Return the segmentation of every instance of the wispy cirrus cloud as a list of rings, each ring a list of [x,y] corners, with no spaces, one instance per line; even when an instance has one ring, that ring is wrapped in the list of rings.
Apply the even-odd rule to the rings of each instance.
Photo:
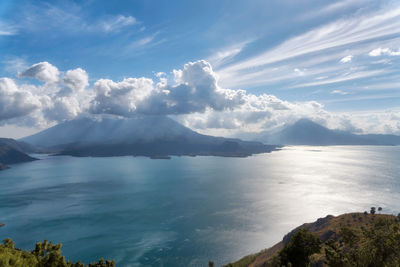
[[[247,45],[254,41],[254,39],[251,39],[225,47],[214,53],[209,57],[206,59],[216,68],[228,62],[241,52]]]
[[[342,76],[329,79],[325,79],[313,82],[303,83],[292,86],[292,88],[307,87],[312,87],[322,85],[338,83],[347,81],[360,79],[368,77],[377,76],[388,72],[381,70],[373,70],[371,71],[361,71],[354,73],[350,74],[346,74]]]
[[[242,85],[247,78],[248,82],[255,84],[254,73],[270,69],[277,65],[289,65],[294,62],[305,62],[309,60],[319,60],[323,61],[333,53],[338,53],[339,51],[352,50],[360,45],[371,44],[376,44],[384,40],[390,40],[400,37],[400,7],[385,8],[373,13],[359,15],[340,19],[331,23],[326,24],[304,33],[289,39],[277,46],[252,57],[243,60],[237,61],[217,69],[217,71],[221,78],[221,82],[228,81],[229,85],[234,86],[234,82],[239,76]],[[347,55],[336,59],[337,61],[350,62],[352,58]],[[264,78],[259,76],[260,81],[259,85],[261,85]]]
[[[144,37],[139,39],[132,42],[128,45],[128,49],[138,49],[147,45],[148,45],[154,41],[156,37],[159,33],[158,32],[151,35],[147,36]]]
[[[6,57],[6,58],[2,63],[4,64],[4,68],[5,72],[14,76],[28,68],[28,64],[24,58],[18,57]]]
[[[0,36],[9,36],[16,35],[18,32],[18,30],[16,26],[12,24],[7,23],[2,21],[0,21]]]
[[[138,23],[135,17],[131,16],[118,15],[106,19],[103,21],[99,23],[102,27],[105,32],[111,32],[118,31],[123,28]]]
[[[30,32],[39,32],[43,33],[48,31],[52,32],[72,34],[89,33],[105,33],[109,34],[118,32],[129,27],[140,23],[134,16],[121,14],[100,15],[97,17],[88,19],[84,8],[80,5],[71,3],[65,6],[59,6],[48,3],[43,3],[36,5],[29,5],[25,6],[15,24],[18,30]]]
[[[330,4],[318,9],[318,13],[314,10],[311,11],[305,14],[301,14],[298,19],[303,20],[311,19],[332,14],[341,10],[363,6],[365,6],[366,2],[372,2],[369,0],[344,0],[340,1],[335,1],[331,3]]]

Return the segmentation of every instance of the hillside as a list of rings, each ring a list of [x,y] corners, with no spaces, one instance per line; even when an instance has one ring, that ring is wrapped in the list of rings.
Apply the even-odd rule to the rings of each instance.
[[[35,146],[53,150],[62,155],[83,156],[118,156],[129,155],[154,157],[176,155],[207,155],[237,157],[243,157],[258,153],[272,152],[277,146],[269,146],[258,142],[244,141],[237,139],[209,136],[200,134],[165,116],[139,116],[131,118],[122,118],[114,116],[104,116],[102,117],[84,117],[62,123],[34,135],[21,139],[23,141]]]
[[[400,240],[400,224],[398,218],[392,215],[380,214],[350,213],[337,216],[329,215],[312,223],[306,223],[296,228],[283,237],[282,241],[267,249],[255,254],[247,256],[236,262],[226,265],[226,267],[243,267],[282,266],[277,261],[278,255],[290,241],[292,237],[302,229],[306,229],[310,233],[317,237],[321,242],[321,248],[319,252],[314,254],[310,257],[311,262],[311,266],[334,266],[333,264],[327,264],[327,256],[332,263],[332,257],[335,256],[337,261],[343,262],[347,261],[347,253],[352,253],[360,261],[365,260],[359,255],[364,255],[365,251],[369,251],[372,253],[367,258],[374,259],[373,251],[377,248],[373,247],[377,239],[382,239],[386,241],[386,239],[397,238],[397,244]],[[352,266],[351,262],[339,264],[335,266]],[[396,247],[395,253],[400,253],[400,247]],[[297,266],[294,262],[292,266]],[[378,234],[384,235],[380,237]]]
[[[0,170],[4,170],[8,168],[7,164],[14,164],[19,163],[28,162],[36,160],[35,158],[31,157],[25,153],[12,147],[8,145],[6,145],[0,144]]]
[[[354,134],[349,132],[329,129],[308,119],[301,119],[293,124],[284,126],[284,127],[278,130],[269,132],[262,132],[253,137],[254,140],[260,141],[269,144],[296,145],[376,145],[400,145],[400,136],[379,134],[368,134],[364,135],[360,134]]]
[[[8,138],[0,138],[0,146],[5,145],[24,153],[36,153],[41,152],[41,150],[34,146],[25,142],[18,141],[14,139]]]

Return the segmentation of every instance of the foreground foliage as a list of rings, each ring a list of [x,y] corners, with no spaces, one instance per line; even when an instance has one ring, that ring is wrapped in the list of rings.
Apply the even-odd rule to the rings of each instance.
[[[326,263],[331,267],[348,266],[399,266],[400,260],[400,225],[397,220],[383,219],[378,219],[371,229],[355,229],[344,227],[341,232],[341,243],[334,242],[331,240],[328,241],[325,248]]]
[[[105,260],[101,259],[95,263],[90,263],[89,265],[85,265],[79,261],[74,263],[65,260],[65,258],[62,254],[61,248],[61,244],[53,244],[45,240],[45,241],[36,243],[35,249],[32,251],[27,251],[15,248],[14,243],[11,239],[5,239],[1,245],[0,243],[0,266],[3,267],[13,266],[40,267],[115,267],[114,261]]]
[[[279,254],[271,259],[266,265],[271,267],[286,266],[300,267],[313,266],[348,267],[356,266],[359,267],[390,267],[399,266],[400,260],[400,224],[397,219],[389,218],[377,218],[370,228],[360,228],[344,226],[340,229],[339,233],[326,241],[323,244],[318,237],[311,233],[306,229],[301,229],[292,236],[290,242],[286,244]]]
[[[225,267],[280,267],[284,266],[289,267],[317,266],[346,267],[354,266],[357,267],[389,267],[400,266],[400,216],[381,214],[382,208],[371,208],[371,212],[343,214],[339,216],[335,216],[329,215],[312,223],[306,223],[287,234],[282,241],[269,248],[243,258],[236,262],[230,263]]]

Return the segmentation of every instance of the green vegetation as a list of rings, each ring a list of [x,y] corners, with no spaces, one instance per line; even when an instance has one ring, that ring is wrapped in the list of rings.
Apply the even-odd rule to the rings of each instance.
[[[371,208],[371,213],[353,213],[341,215],[337,217],[329,216],[317,220],[317,222],[305,224],[297,228],[284,237],[283,241],[270,248],[255,254],[247,256],[237,262],[228,264],[229,267],[242,267],[246,266],[257,267],[278,267],[287,266],[298,267],[315,266],[346,267],[356,266],[357,267],[389,267],[400,266],[400,218],[392,215],[376,214],[376,208]],[[383,209],[379,208],[377,210],[380,211]]]
[[[337,267],[341,266],[345,267],[358,266],[399,266],[400,260],[400,225],[397,219],[388,219],[378,218],[370,229],[343,228],[340,236],[339,243],[331,240],[326,244],[325,251],[326,264],[333,267]]]
[[[306,229],[301,229],[292,236],[290,242],[286,244],[284,248],[280,252],[277,258],[275,265],[290,266],[288,265],[303,267],[309,266],[310,262],[310,256],[315,253],[318,253],[321,249],[321,242],[318,237],[312,234]]]
[[[336,237],[332,238],[321,244],[320,239],[306,229],[301,229],[292,236],[290,242],[286,244],[279,254],[266,263],[266,266],[276,267],[285,266],[301,267],[314,266],[347,267],[357,266],[362,267],[391,267],[399,266],[400,260],[400,224],[397,219],[389,218],[377,218],[369,229],[362,228],[343,226]]]
[[[14,243],[10,238],[3,240],[3,244],[0,244],[0,266],[3,267],[15,266],[34,267],[115,267],[114,261],[112,261],[100,259],[98,262],[92,263],[85,265],[79,261],[74,263],[65,260],[65,258],[62,254],[61,249],[62,244],[53,244],[45,240],[45,241],[36,243],[35,249],[32,251],[27,251],[15,248]]]

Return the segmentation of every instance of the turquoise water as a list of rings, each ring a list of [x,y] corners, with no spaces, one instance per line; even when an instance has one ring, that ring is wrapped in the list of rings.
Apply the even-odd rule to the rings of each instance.
[[[24,164],[13,165],[11,170],[0,172],[0,221],[7,225],[0,228],[0,238],[12,237],[19,248],[32,249],[35,242],[44,239],[63,243],[64,254],[71,260],[82,260],[87,263],[102,257],[115,259],[118,266],[206,266],[209,260],[214,260],[219,266],[272,245],[281,239],[283,235],[303,222],[309,222],[326,215],[368,210],[370,206],[382,206],[385,212],[396,213],[400,211],[400,147],[354,147],[287,147],[281,151],[244,158],[194,157],[174,157],[170,160],[154,160],[138,157],[91,158],[55,157],[42,156],[42,160]]]

